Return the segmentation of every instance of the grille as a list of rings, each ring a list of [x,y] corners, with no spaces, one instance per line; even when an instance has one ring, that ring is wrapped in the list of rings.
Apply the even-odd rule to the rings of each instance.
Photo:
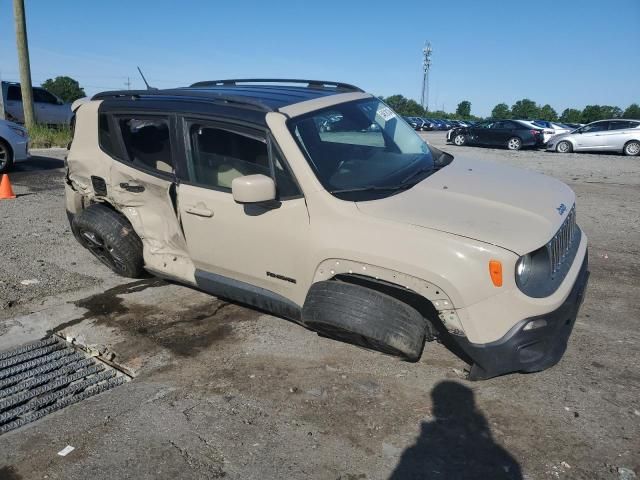
[[[569,256],[569,254],[572,250],[573,242],[578,238],[577,231],[575,204],[574,204],[559,230],[547,245],[551,267],[552,276],[559,272],[565,261]]]

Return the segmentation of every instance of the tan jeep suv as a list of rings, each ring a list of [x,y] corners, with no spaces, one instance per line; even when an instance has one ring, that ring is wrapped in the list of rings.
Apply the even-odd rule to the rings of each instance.
[[[437,338],[450,342],[471,364],[470,379],[483,379],[513,371],[536,372],[557,363],[565,350],[587,282],[587,239],[576,223],[575,195],[567,186],[553,178],[491,163],[459,160],[425,143],[402,118],[377,98],[351,85],[333,82],[259,79],[200,82],[189,87],[165,90],[104,92],[76,108],[76,130],[67,160],[66,205],[73,232],[81,244],[117,273],[134,278],[146,271],[291,319],[320,334],[416,361],[420,356],[425,342]]]

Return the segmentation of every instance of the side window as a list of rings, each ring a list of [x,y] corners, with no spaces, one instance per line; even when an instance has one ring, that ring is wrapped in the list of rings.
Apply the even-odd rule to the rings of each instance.
[[[198,124],[190,124],[189,131],[191,153],[188,167],[190,180],[197,184],[230,191],[233,179],[240,176],[255,174],[262,174],[270,176],[269,160],[266,142],[248,136],[214,127]]]
[[[609,122],[597,122],[583,127],[582,132],[585,133],[592,133],[609,130],[608,129]]]
[[[21,90],[19,86],[12,85],[8,87],[7,96],[7,101],[22,101],[22,97]]]
[[[58,104],[56,97],[49,92],[41,88],[34,88],[33,91],[34,102],[52,104]]]
[[[129,117],[119,116],[117,120],[129,161],[135,166],[156,170],[167,173],[172,173],[174,166],[171,151],[169,120],[164,118],[140,116],[136,117]]]
[[[282,200],[289,198],[301,196],[301,192],[290,171],[286,168],[285,164],[282,160],[281,155],[277,148],[272,147],[272,155],[277,193],[279,199]]]
[[[509,128],[508,123],[509,122],[500,121],[495,123],[490,127],[493,129],[505,129]]]
[[[628,121],[613,121],[609,122],[609,130],[622,130],[626,129],[633,128],[633,123]]]
[[[109,119],[107,115],[103,113],[100,113],[98,118],[99,144],[103,151],[113,157],[119,157],[119,155],[116,148],[117,142],[114,137],[113,133],[110,129],[109,123]]]

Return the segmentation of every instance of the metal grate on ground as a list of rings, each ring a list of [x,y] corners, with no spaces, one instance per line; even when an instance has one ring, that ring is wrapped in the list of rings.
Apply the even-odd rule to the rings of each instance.
[[[43,417],[51,413],[127,382],[129,378],[114,369],[74,348],[58,337],[50,337],[40,341],[29,343],[8,351],[0,352],[0,435]]]

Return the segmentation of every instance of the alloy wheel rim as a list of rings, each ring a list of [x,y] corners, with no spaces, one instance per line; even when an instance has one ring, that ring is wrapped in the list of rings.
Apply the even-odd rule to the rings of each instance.
[[[8,153],[5,147],[1,145],[0,146],[0,169],[2,169],[6,166],[8,157]]]
[[[105,243],[103,238],[95,233],[90,231],[83,231],[79,233],[85,245],[93,255],[106,265],[117,270],[122,272],[126,270],[124,263],[114,252],[114,249]]]
[[[628,145],[627,145],[626,149],[628,154],[633,155],[637,155],[640,151],[640,143],[632,143]]]
[[[569,151],[568,144],[565,142],[561,142],[558,146],[558,150],[562,153],[565,153]]]
[[[462,145],[463,141],[463,139],[462,135],[459,135],[455,137],[454,142],[457,145]]]
[[[520,141],[516,139],[511,139],[509,142],[509,148],[513,150],[517,149],[519,147],[520,143]]]

